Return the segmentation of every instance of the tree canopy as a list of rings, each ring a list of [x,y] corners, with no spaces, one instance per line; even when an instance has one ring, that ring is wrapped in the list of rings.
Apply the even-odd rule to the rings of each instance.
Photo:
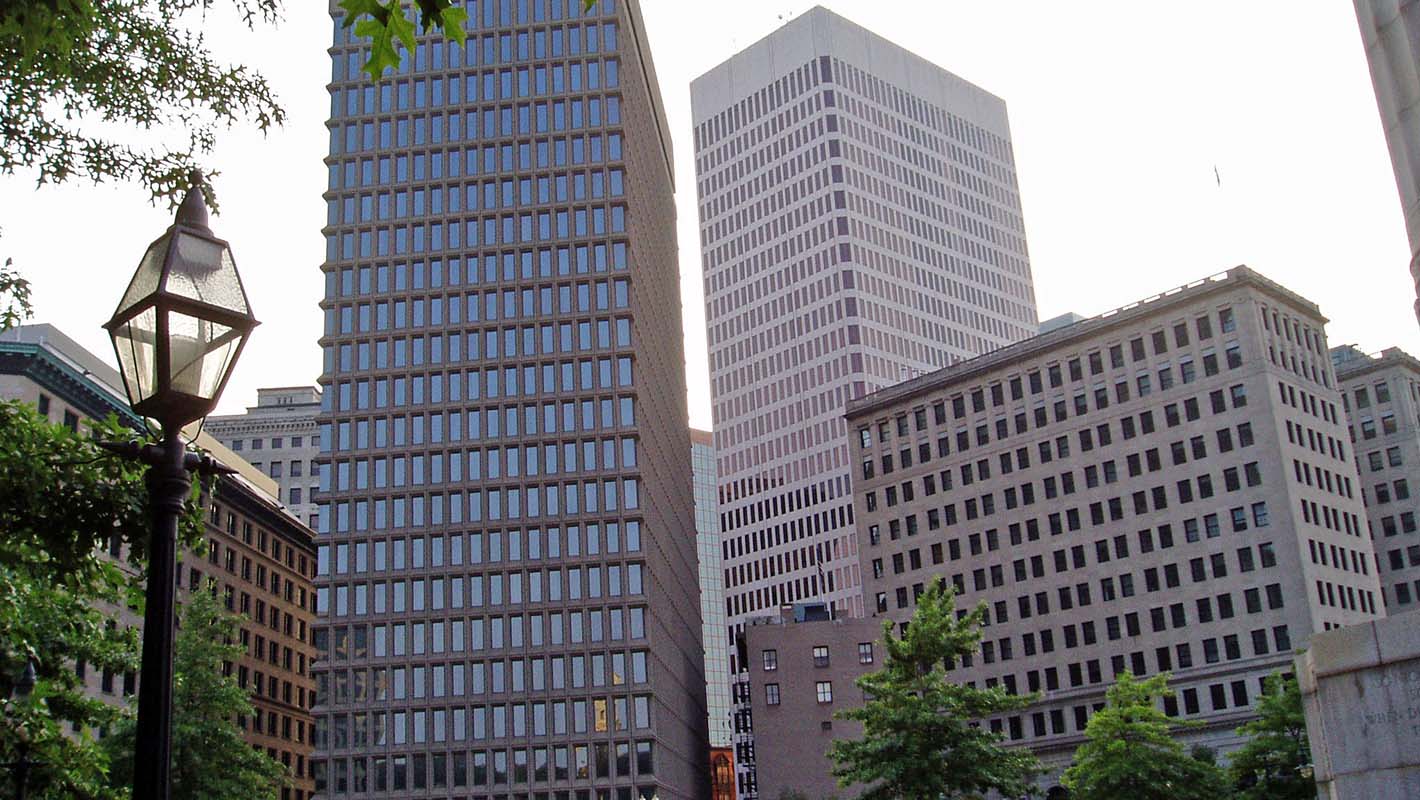
[[[61,183],[76,177],[92,181],[134,180],[146,187],[155,201],[177,202],[187,187],[187,176],[200,157],[212,152],[219,129],[249,122],[263,132],[286,118],[265,77],[246,65],[222,63],[212,54],[201,32],[189,27],[194,17],[210,12],[219,0],[14,0],[0,4],[0,129],[6,131],[0,153],[0,173],[35,168],[40,184]],[[221,0],[232,5],[247,26],[278,21],[282,0]],[[134,133],[144,133],[152,142],[133,141]]]
[[[262,750],[247,744],[235,720],[256,714],[247,693],[224,666],[241,658],[245,648],[237,641],[242,618],[225,611],[216,598],[215,585],[210,581],[193,591],[181,610],[179,631],[174,644],[174,670],[172,748],[172,800],[276,800],[286,777],[285,768]],[[116,788],[131,785],[136,724],[128,718],[103,743],[111,758],[111,782]]]
[[[48,422],[26,403],[0,401],[0,538],[0,697],[9,696],[27,661],[36,663],[37,679],[33,694],[6,714],[0,733],[0,758],[12,763],[26,742],[32,759],[43,762],[29,777],[32,798],[107,798],[113,795],[102,777],[107,763],[90,733],[119,720],[122,710],[86,696],[77,664],[84,670],[119,676],[137,669],[137,633],[111,625],[107,611],[137,600],[118,565],[100,560],[95,553],[109,535],[137,543],[147,535],[146,494],[139,467],[108,457],[86,437]]]
[[[1257,718],[1238,728],[1238,734],[1248,737],[1244,745],[1230,755],[1229,776],[1236,790],[1236,800],[1310,800],[1316,796],[1317,788],[1309,770],[1311,757],[1299,687],[1294,676],[1274,675],[1266,680],[1257,707]]]
[[[918,599],[916,611],[902,636],[896,636],[891,621],[883,624],[883,642],[886,653],[883,669],[860,677],[856,683],[868,699],[861,708],[839,713],[839,718],[863,723],[861,739],[834,741],[829,752],[840,787],[863,786],[859,800],[931,800],[980,797],[992,789],[1007,797],[1024,794],[1039,764],[1028,751],[1003,747],[1001,735],[975,723],[980,720],[1026,707],[1035,698],[1009,694],[1002,688],[979,689],[951,681],[945,667],[979,651],[984,604],[957,619],[954,593],[938,577]]]
[[[1091,716],[1085,730],[1086,741],[1076,751],[1073,765],[1067,770],[1062,781],[1073,800],[1222,800],[1228,794],[1223,775],[1208,751],[1189,752],[1171,734],[1178,725],[1157,707],[1158,699],[1171,693],[1167,686],[1168,674],[1160,674],[1140,681],[1128,672],[1121,673],[1108,691],[1106,706]]]
[[[49,422],[27,403],[0,400],[0,662],[0,697],[8,696],[28,660],[35,660],[37,684],[30,698],[14,707],[0,726],[0,759],[13,763],[25,741],[31,758],[44,763],[29,776],[30,797],[105,800],[119,795],[105,777],[109,762],[91,735],[93,731],[117,724],[126,711],[86,695],[82,674],[109,674],[114,692],[128,687],[122,676],[138,669],[138,632],[113,623],[115,609],[142,606],[142,593],[133,578],[141,571],[151,526],[142,465],[112,456],[96,446],[93,435],[112,440],[133,435],[112,417],[82,434]],[[201,527],[195,502],[183,520],[183,541],[195,544]],[[132,555],[127,570],[99,553],[113,542]]]
[[[396,45],[401,45],[408,51],[416,47],[416,29],[426,33],[436,28],[448,39],[463,44],[466,35],[465,26],[468,16],[466,11],[449,0],[341,0],[339,5],[346,13],[344,27],[354,27],[355,35],[371,42],[370,56],[362,68],[373,81],[378,81],[387,69],[398,70],[402,57]],[[592,8],[598,0],[580,0],[584,11]]]

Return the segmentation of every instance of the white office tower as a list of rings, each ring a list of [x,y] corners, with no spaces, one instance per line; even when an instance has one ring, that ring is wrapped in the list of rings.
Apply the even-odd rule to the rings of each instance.
[[[1037,319],[1005,104],[1002,100],[823,8],[814,8],[692,82],[695,155],[729,625],[739,628],[747,617],[800,600],[830,601],[836,614],[863,615],[861,584],[853,525],[845,405],[849,399],[1036,334]]]

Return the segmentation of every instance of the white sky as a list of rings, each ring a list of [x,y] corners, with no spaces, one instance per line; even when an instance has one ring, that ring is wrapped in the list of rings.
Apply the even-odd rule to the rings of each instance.
[[[1340,0],[1221,0],[1183,4],[1026,0],[827,0],[831,9],[1004,98],[1009,108],[1040,318],[1070,311],[1093,315],[1244,262],[1319,303],[1329,318],[1331,343],[1356,343],[1369,351],[1397,345],[1420,355],[1402,216],[1351,3]],[[231,242],[261,327],[255,333],[220,407],[229,414],[255,402],[255,387],[312,383],[318,376],[324,172],[330,22],[324,1],[290,0],[283,25],[251,35],[217,14],[204,27],[219,53],[244,60],[270,78],[290,116],[285,128],[267,137],[233,130],[210,160],[223,209],[212,227]],[[36,321],[52,322],[95,352],[112,359],[102,324],[110,315],[146,244],[172,221],[168,210],[149,207],[142,189],[132,185],[46,187],[35,192],[32,175],[0,177],[0,248],[35,285]],[[677,152],[679,232],[691,423],[708,428],[710,420],[689,111],[689,81],[809,7],[807,0],[641,0]]]

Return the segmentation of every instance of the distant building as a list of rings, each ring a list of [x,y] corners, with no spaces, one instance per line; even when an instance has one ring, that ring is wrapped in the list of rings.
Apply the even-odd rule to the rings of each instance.
[[[1389,148],[1412,253],[1410,270],[1420,295],[1420,0],[1354,0],[1364,49],[1369,64],[1381,121]],[[1420,298],[1415,303],[1416,314],[1420,317]]]
[[[728,748],[731,743],[733,708],[730,695],[730,642],[725,620],[722,560],[713,438],[709,431],[690,430],[698,553],[709,734],[711,748]]]
[[[752,618],[743,633],[748,665],[750,703],[754,727],[757,788],[761,798],[779,798],[791,792],[813,800],[854,794],[837,788],[827,750],[834,739],[852,739],[862,736],[862,724],[833,719],[836,712],[861,706],[865,698],[854,682],[860,675],[881,668],[881,620],[858,618],[831,619],[821,604],[802,604],[781,610],[779,615]]]
[[[730,747],[724,747],[712,746],[710,758],[711,780],[711,800],[736,800],[737,795],[733,751]]]
[[[1075,312],[1068,312],[1040,322],[1038,329],[1039,334],[1044,334],[1086,320],[1087,318]]]
[[[795,602],[827,602],[838,616],[862,616],[864,608],[852,504],[850,439],[842,415],[848,400],[1031,336],[1038,326],[1006,105],[1001,99],[822,7],[814,7],[699,77],[691,85],[696,174],[728,623],[738,632],[750,618]],[[736,680],[740,796],[754,799],[754,760],[742,679]]]
[[[691,87],[716,456],[719,476],[729,624],[740,627],[748,617],[793,602],[826,600],[841,614],[862,615],[863,606],[851,507],[849,439],[841,414],[848,399],[1030,336],[1036,332],[1035,304],[1006,109],[1003,100],[821,7],[814,7],[698,78]]]
[[[320,390],[315,386],[258,388],[258,403],[244,414],[209,417],[204,427],[205,431],[242,456],[278,484],[280,497],[290,511],[314,528],[317,522],[314,496],[319,487],[319,475],[314,463],[320,451],[316,418],[320,408]]]
[[[207,513],[205,558],[183,552],[178,577],[182,590],[193,591],[206,577],[213,580],[228,610],[244,614],[249,620],[239,635],[247,654],[233,666],[239,685],[250,691],[255,714],[239,721],[247,741],[290,769],[291,784],[283,793],[283,800],[308,800],[314,787],[309,766],[314,729],[310,710],[315,688],[310,672],[315,605],[312,583],[317,560],[312,531],[278,503],[276,484],[210,436],[201,434],[195,444],[239,472],[218,478]],[[88,421],[114,414],[124,423],[139,429],[144,423],[129,408],[118,372],[51,325],[22,326],[0,334],[0,397],[29,402],[51,420],[77,430]],[[131,703],[141,676],[93,671],[77,666],[90,696],[117,704]],[[121,626],[142,627],[142,616],[129,608],[106,609]],[[126,567],[126,554],[116,540],[106,554]]]
[[[1243,266],[857,400],[847,410],[854,433],[855,494],[867,598],[875,615],[901,624],[912,616],[917,596],[936,575],[951,581],[967,606],[985,602],[989,612],[980,655],[952,671],[954,679],[1044,695],[1029,709],[983,721],[1013,744],[1032,747],[1053,769],[1063,768],[1114,675],[1170,673],[1177,695],[1164,701],[1167,714],[1200,723],[1184,735],[1223,750],[1236,745],[1235,726],[1251,718],[1263,677],[1290,668],[1293,651],[1319,631],[1371,620],[1385,614],[1346,422],[1318,307]]]
[[[1387,612],[1393,614],[1420,608],[1420,532],[1416,517],[1420,517],[1420,361],[1395,347],[1370,357],[1349,346],[1331,350],[1340,384],[1376,558]]]

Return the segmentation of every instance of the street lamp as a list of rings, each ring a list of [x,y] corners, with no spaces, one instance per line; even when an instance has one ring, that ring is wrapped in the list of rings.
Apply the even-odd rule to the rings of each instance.
[[[131,407],[162,435],[160,445],[108,444],[107,449],[149,464],[148,483],[154,510],[153,532],[149,554],[135,755],[134,800],[166,800],[169,796],[175,585],[175,552],[179,518],[191,487],[191,470],[206,473],[231,472],[207,458],[188,453],[181,436],[182,428],[212,412],[246,340],[256,324],[227,242],[216,237],[208,226],[208,212],[202,194],[203,176],[195,170],[173,225],[147,249],[112,319],[104,325],[112,339]]]

